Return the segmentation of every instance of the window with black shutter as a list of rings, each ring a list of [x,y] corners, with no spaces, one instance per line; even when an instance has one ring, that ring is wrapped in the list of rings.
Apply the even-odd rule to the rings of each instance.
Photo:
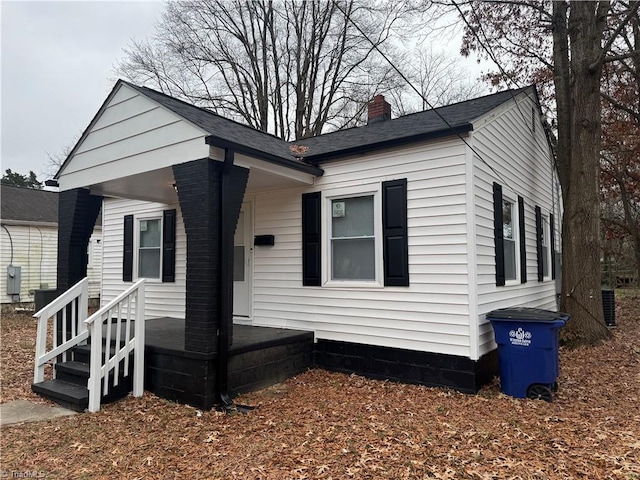
[[[138,278],[151,278],[160,279],[164,282],[175,282],[176,209],[164,210],[161,217],[147,217],[135,219],[133,214],[124,216],[123,241],[123,281],[128,282],[133,281],[134,275]]]
[[[318,286],[322,284],[322,266],[326,266],[325,281],[333,285],[349,284],[365,286],[370,283],[377,283],[386,286],[409,286],[407,210],[407,178],[382,182],[380,191],[364,191],[359,194],[349,190],[348,195],[339,195],[323,198],[320,191],[302,195],[302,226],[303,286]],[[326,208],[326,232],[321,228],[322,208]],[[321,236],[326,235],[326,247],[322,248]],[[322,260],[323,250],[329,258]],[[381,205],[381,213],[376,205]],[[382,251],[382,260],[378,255]]]

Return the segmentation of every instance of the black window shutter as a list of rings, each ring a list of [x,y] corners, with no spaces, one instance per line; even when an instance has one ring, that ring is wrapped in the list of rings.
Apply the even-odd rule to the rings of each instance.
[[[518,196],[518,208],[519,230],[520,261],[521,279],[521,283],[527,283],[526,253],[526,242],[525,221],[525,217],[524,200],[522,196]]]
[[[133,265],[134,231],[134,219],[133,215],[125,215],[124,220],[123,259],[123,274],[122,278],[124,282],[131,282],[133,278]]]
[[[496,286],[505,286],[504,242],[503,221],[503,198],[501,185],[494,182],[493,187],[494,226],[495,255],[496,273]]]
[[[539,282],[543,280],[543,258],[542,241],[543,235],[542,216],[540,207],[536,205],[535,210],[536,234],[537,267],[537,277]]]
[[[174,209],[163,211],[162,259],[162,282],[175,282],[175,258],[176,252],[175,248],[176,238],[176,210]]]
[[[303,286],[321,286],[321,192],[302,194],[302,224]]]
[[[555,230],[554,215],[550,214],[549,218],[550,220],[550,237],[549,242],[550,240],[551,258],[551,265],[552,279],[556,279],[556,263],[555,259],[556,255],[555,248]]]
[[[407,208],[407,178],[382,182],[382,208],[383,246],[384,286],[409,286],[408,247]]]

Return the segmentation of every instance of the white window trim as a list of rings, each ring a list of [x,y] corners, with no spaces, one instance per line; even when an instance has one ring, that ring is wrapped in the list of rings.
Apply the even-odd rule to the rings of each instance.
[[[543,247],[546,246],[547,250],[546,258],[547,262],[547,275],[543,275],[543,281],[551,280],[552,275],[551,254],[550,223],[550,219],[549,215],[541,215],[542,226],[543,236],[542,234],[543,244],[542,242]]]
[[[383,288],[383,262],[382,239],[382,203],[381,184],[366,186],[362,186],[326,191],[322,193],[322,206],[321,219],[323,227],[322,232],[322,287],[349,288]],[[331,247],[332,211],[331,200],[361,196],[373,196],[374,214],[374,227],[375,279],[371,281],[357,280],[332,280],[332,252]]]
[[[511,204],[512,216],[512,227],[514,247],[515,277],[514,279],[506,279],[506,254],[505,257],[505,286],[512,286],[521,285],[520,244],[520,225],[518,201],[503,193],[503,202],[507,202]],[[503,242],[509,240],[503,239]],[[504,222],[504,216],[503,218],[503,224]],[[503,213],[504,215],[504,208]]]
[[[154,283],[162,283],[163,246],[163,216],[161,212],[160,214],[152,214],[137,216],[134,217],[134,226],[135,230],[134,241],[134,270],[133,275],[135,279],[146,278],[147,282]],[[160,242],[159,275],[157,278],[143,277],[139,277],[139,260],[140,238],[140,221],[159,220],[160,226]]]

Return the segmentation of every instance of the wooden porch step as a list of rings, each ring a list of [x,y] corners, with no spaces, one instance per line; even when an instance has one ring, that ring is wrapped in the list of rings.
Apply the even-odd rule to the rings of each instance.
[[[64,381],[86,387],[87,386],[87,382],[90,376],[90,364],[78,361],[69,361],[55,364],[56,374],[56,378]]]
[[[87,385],[90,374],[90,364],[80,361],[74,360],[55,364],[56,378],[51,380],[32,385],[32,390],[42,396],[70,409],[81,412],[88,407],[88,390]],[[103,390],[101,396],[101,403],[108,403],[125,397],[132,390],[133,368],[133,361],[130,361],[130,370],[129,375],[125,377],[122,367],[119,372],[119,381],[117,386],[113,386],[113,370],[109,375],[109,393],[105,395]]]
[[[59,379],[55,379],[37,383],[32,385],[32,390],[36,393],[57,403],[64,407],[78,412],[82,412],[88,407],[89,393],[87,388]]]
[[[79,345],[72,348],[73,356],[74,360],[85,363],[89,363],[90,359],[91,349],[90,343],[85,345]],[[116,346],[112,345],[109,350],[110,356],[114,355],[116,351],[115,347]],[[103,360],[104,358],[105,347],[103,343]],[[133,351],[130,354],[131,358],[133,355]]]

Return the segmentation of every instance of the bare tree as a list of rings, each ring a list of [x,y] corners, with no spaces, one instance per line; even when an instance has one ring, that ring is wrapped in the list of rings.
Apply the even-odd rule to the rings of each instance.
[[[351,124],[361,116],[362,110],[352,108],[353,102],[363,105],[376,93],[387,93],[400,85],[392,68],[376,55],[375,45],[394,55],[392,38],[399,35],[417,35],[421,22],[414,22],[418,13],[409,3],[396,0],[385,2],[370,2],[362,0],[345,0],[340,2],[283,0],[273,1],[230,0],[222,2],[213,0],[170,2],[152,41],[134,42],[126,51],[126,57],[117,67],[117,72],[125,77],[214,110],[258,129],[286,139],[297,139],[319,134],[326,128],[338,129]],[[357,23],[374,45],[353,27],[353,22]]]
[[[80,137],[79,133],[71,142],[63,147],[60,151],[55,153],[47,152],[48,161],[45,165],[40,175],[46,179],[53,178],[59,170],[71,152],[75,144]]]
[[[395,90],[390,92],[391,97],[394,101],[399,115],[446,105],[462,101],[479,96],[488,88],[472,75],[465,66],[461,58],[449,55],[442,50],[435,50],[431,47],[419,47],[414,50],[405,63],[406,76],[417,91],[405,88]]]

